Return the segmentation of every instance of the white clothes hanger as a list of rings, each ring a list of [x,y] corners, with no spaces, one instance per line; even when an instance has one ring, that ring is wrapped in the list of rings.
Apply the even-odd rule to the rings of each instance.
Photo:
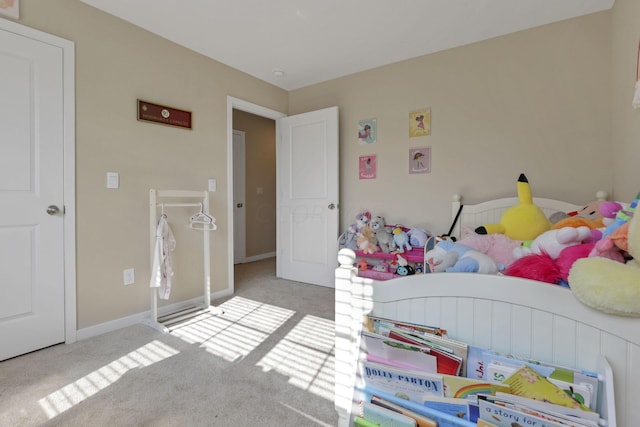
[[[197,230],[203,230],[208,231],[217,229],[214,218],[204,211],[204,207],[201,202],[201,210],[195,214],[191,216],[190,221],[190,228]]]

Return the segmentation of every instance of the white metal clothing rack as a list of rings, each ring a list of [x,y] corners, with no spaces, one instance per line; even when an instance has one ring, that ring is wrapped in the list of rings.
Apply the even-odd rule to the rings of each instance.
[[[144,323],[163,332],[169,332],[171,326],[181,321],[198,315],[207,312],[217,315],[222,313],[221,309],[211,306],[210,302],[211,298],[210,289],[211,278],[210,259],[210,236],[208,231],[215,229],[214,219],[208,215],[209,205],[209,191],[173,190],[162,190],[150,189],[150,248],[151,264],[153,264],[153,256],[156,243],[156,233],[159,217],[159,209],[163,214],[165,209],[176,207],[195,207],[200,208],[200,212],[191,218],[206,216],[212,220],[210,227],[201,227],[202,222],[198,220],[199,227],[191,227],[202,231],[203,239],[203,247],[204,271],[203,284],[204,292],[202,304],[190,304],[175,311],[158,316],[158,297],[157,288],[150,288],[151,302],[150,319],[144,319]],[[181,200],[174,202],[169,200]]]

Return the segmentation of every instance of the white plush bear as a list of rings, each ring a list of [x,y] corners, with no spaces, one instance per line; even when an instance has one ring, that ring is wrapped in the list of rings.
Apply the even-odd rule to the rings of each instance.
[[[546,254],[553,259],[557,259],[561,251],[567,247],[584,243],[591,238],[591,229],[585,225],[578,227],[565,227],[558,229],[554,229],[544,232],[534,239],[529,247],[520,246],[513,249],[514,258],[517,259],[529,254]]]

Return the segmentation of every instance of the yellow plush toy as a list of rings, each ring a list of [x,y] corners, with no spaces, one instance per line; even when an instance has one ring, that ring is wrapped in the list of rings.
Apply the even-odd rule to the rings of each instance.
[[[583,304],[604,312],[624,316],[640,317],[640,214],[636,211],[635,215],[630,219],[627,239],[628,253],[635,257],[625,264],[603,257],[592,257],[579,259],[572,266],[569,273],[568,282],[573,293]]]
[[[531,189],[528,181],[525,175],[521,174],[518,179],[517,186],[517,191],[519,203],[511,207],[504,211],[499,224],[489,224],[478,227],[475,231],[479,234],[488,234],[497,233],[504,234],[508,237],[514,240],[532,240],[544,232],[550,229],[551,224],[547,217],[541,209],[533,203],[533,199]]]

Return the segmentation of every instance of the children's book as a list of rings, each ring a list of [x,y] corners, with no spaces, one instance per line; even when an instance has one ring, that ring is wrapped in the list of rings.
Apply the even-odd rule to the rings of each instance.
[[[499,427],[494,424],[490,422],[483,420],[479,419],[477,422],[477,427]]]
[[[429,334],[446,337],[447,331],[439,327],[416,324],[417,323],[403,322],[379,317],[371,315],[366,315],[364,318],[364,329],[370,332],[378,333],[384,335],[388,335],[388,330],[392,328],[400,328],[423,334]]]
[[[382,391],[364,388],[362,391],[367,396],[371,397],[376,396],[378,399],[398,405],[416,413],[427,417],[433,420],[437,423],[437,427],[476,427],[475,422],[468,421],[464,419],[456,417],[425,407],[422,403],[418,403],[407,400]]]
[[[430,354],[430,349],[405,343],[379,334],[362,331],[362,339],[367,355],[367,360],[375,361],[389,365],[435,373],[437,372],[437,366],[436,357]]]
[[[507,394],[498,392],[495,396],[486,396],[487,400],[495,403],[510,404],[528,408],[530,410],[543,413],[552,416],[564,419],[572,420],[576,425],[583,426],[581,425],[597,426],[600,421],[600,417],[598,413],[594,411],[587,411],[577,408],[573,408],[519,396],[512,394]]]
[[[390,330],[389,337],[412,345],[426,347],[430,349],[430,354],[436,357],[437,361],[437,372],[442,374],[455,375],[459,375],[463,370],[463,358],[453,353],[453,349],[433,342],[422,337],[396,328]]]
[[[361,412],[360,416],[366,420],[376,423],[378,425],[388,427],[416,427],[417,425],[415,420],[396,411],[391,410],[378,405],[375,405],[365,401],[361,401],[360,406]]]
[[[466,399],[453,398],[447,397],[429,397],[424,399],[423,405],[428,408],[459,418],[471,421],[473,421],[470,417],[470,409],[469,407],[470,401]]]
[[[538,417],[521,412],[503,405],[489,402],[483,399],[479,399],[479,415],[480,419],[493,423],[496,427],[530,426],[543,427],[567,427],[567,426]]]
[[[466,376],[469,378],[492,380],[487,376],[488,363],[497,362],[514,366],[519,367],[525,364],[533,369],[541,375],[551,379],[558,380],[588,388],[590,395],[589,402],[585,401],[586,405],[593,409],[597,407],[599,386],[601,380],[597,373],[583,370],[570,368],[551,363],[528,359],[513,355],[507,355],[473,346],[469,346],[467,361]]]
[[[484,359],[484,355],[485,349],[470,345],[469,344],[466,365],[465,376],[469,378],[481,380],[488,380],[485,374]]]
[[[559,387],[568,395],[578,402],[587,406],[592,409],[596,407],[591,405],[592,386],[586,383],[578,384],[568,382],[550,377],[546,377],[550,382]],[[492,361],[487,365],[487,375],[490,382],[501,383],[514,373],[518,369],[518,365],[511,365],[500,362]]]
[[[574,399],[563,390],[532,369],[527,365],[523,365],[502,383],[509,385],[511,389],[511,393],[517,396],[525,397],[531,399],[547,402],[557,405],[564,406],[569,408],[580,409],[586,412],[593,412],[590,408]]]
[[[372,421],[367,420],[361,417],[355,417],[354,422],[354,426],[359,427],[380,427],[380,424]]]
[[[559,425],[563,427],[598,427],[597,417],[591,420],[565,414],[563,414],[540,408],[542,406],[557,408],[557,406],[515,396],[500,396],[478,395],[478,402],[480,409],[480,418],[483,419],[483,410],[485,420],[487,420],[487,414],[493,414],[494,417],[488,421],[496,422],[495,417],[500,415],[494,412],[496,408],[490,409],[490,405],[495,405],[503,413],[505,418],[509,418],[513,419],[515,423],[520,423],[523,425],[534,425],[537,427],[543,427],[549,425],[555,427]],[[537,420],[544,420],[545,423],[540,423],[536,424]],[[523,421],[529,424],[522,424]]]
[[[371,397],[371,403],[400,413],[411,418],[415,420],[417,427],[437,427],[437,422],[431,418],[411,410],[401,405],[394,403],[379,396],[375,395]]]
[[[364,360],[361,363],[362,370],[361,377],[365,387],[382,391],[414,402],[421,403],[426,396],[444,396],[444,385],[442,376],[437,374],[420,371],[398,368]]]
[[[443,375],[444,385],[444,397],[463,398],[468,398],[471,396],[483,393],[492,395],[499,391],[499,392],[510,393],[510,388],[508,385],[492,383],[487,381],[459,376]]]

